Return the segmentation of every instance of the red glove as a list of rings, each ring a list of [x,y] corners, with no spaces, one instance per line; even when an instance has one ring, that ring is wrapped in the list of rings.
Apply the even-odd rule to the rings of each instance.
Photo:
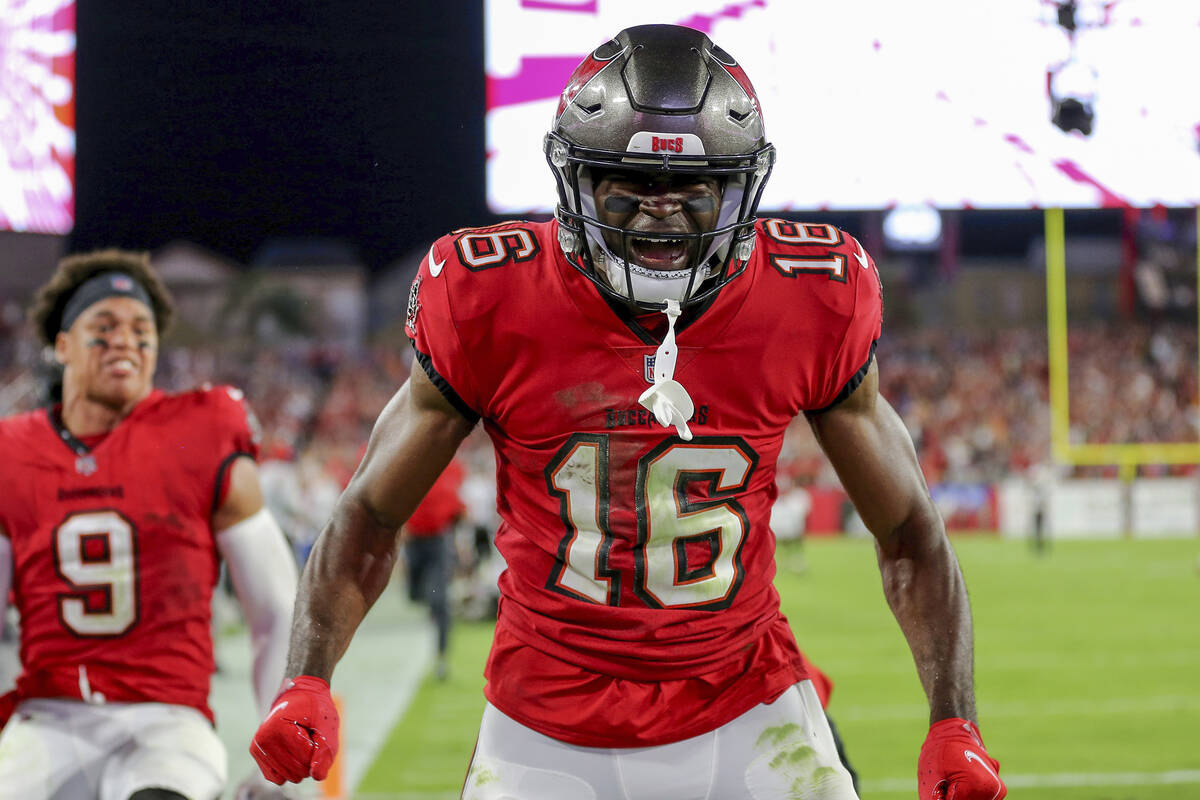
[[[268,715],[259,727],[250,745],[250,753],[267,779],[280,786],[287,780],[296,783],[310,776],[319,781],[325,778],[335,758],[339,741],[338,733],[339,719],[327,682],[319,677],[299,676],[285,681]]]
[[[1007,789],[998,775],[999,763],[987,754],[975,723],[959,718],[948,718],[932,724],[921,750],[918,765],[919,800],[1001,800],[1007,796]]]

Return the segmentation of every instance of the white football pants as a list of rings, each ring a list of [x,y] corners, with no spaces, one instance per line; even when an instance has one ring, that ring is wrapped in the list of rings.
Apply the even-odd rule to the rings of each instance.
[[[126,800],[133,792],[145,788],[171,789],[193,800],[216,800],[226,782],[226,753],[211,724],[199,711],[188,707],[153,703],[90,704],[75,700],[33,699],[20,703],[0,736],[0,800]]]
[[[850,775],[839,760],[830,728],[810,680],[793,685],[773,703],[759,705],[722,727],[692,738],[662,746],[621,749],[581,747],[564,743],[528,729],[487,703],[484,711],[478,741],[461,800],[756,800],[857,800]]]

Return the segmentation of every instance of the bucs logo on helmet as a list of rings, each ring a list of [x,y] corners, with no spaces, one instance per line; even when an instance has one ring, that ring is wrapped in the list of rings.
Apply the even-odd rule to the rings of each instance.
[[[569,262],[608,294],[642,309],[661,310],[669,298],[685,305],[702,301],[742,272],[753,251],[755,213],[774,161],[775,149],[766,140],[758,100],[751,83],[734,59],[697,30],[673,25],[646,25],[629,28],[595,50],[574,72],[560,98],[552,130],[544,138],[544,153],[558,183],[559,242]],[[718,179],[720,188],[719,212],[711,229],[693,232],[649,233],[602,223],[598,217],[595,196],[596,176],[608,169],[654,177],[694,175]],[[685,243],[692,254],[685,268],[660,271],[640,267],[630,255],[634,240]]]

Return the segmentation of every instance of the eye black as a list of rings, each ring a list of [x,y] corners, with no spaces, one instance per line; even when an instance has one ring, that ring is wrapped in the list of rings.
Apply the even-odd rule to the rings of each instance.
[[[607,212],[617,214],[628,214],[637,210],[640,205],[640,200],[636,197],[628,195],[608,195],[604,200],[604,207]]]

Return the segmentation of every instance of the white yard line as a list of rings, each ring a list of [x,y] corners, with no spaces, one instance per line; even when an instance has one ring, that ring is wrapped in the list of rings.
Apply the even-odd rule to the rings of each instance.
[[[1160,666],[1200,666],[1200,652],[1193,650],[1156,652],[1151,655],[1119,652],[1100,654],[1089,660],[1089,665],[1095,669],[1138,668],[1150,663]],[[986,666],[989,672],[1012,670],[1053,670],[1060,666],[1076,666],[1079,660],[1075,655],[1049,652],[990,654],[986,659]],[[911,662],[905,654],[883,660],[872,660],[838,665],[832,673],[835,677],[856,676],[870,677],[887,674],[906,675],[914,671]]]
[[[1063,773],[1020,775],[1003,775],[1008,789],[1112,787],[1200,784],[1200,770],[1179,770],[1163,772],[1083,773]],[[458,800],[459,794],[454,791],[430,792],[407,791],[394,793],[380,792],[355,794],[353,800]],[[911,795],[916,792],[916,781],[910,778],[889,778],[863,781],[861,789],[865,795],[880,793],[901,793]]]
[[[1064,773],[1016,775],[1002,774],[1003,779],[1010,790],[1022,788],[1072,788],[1200,784],[1200,770],[1176,770],[1163,772],[1081,773]],[[863,781],[861,787],[864,794],[875,793],[915,793],[917,787],[914,778],[889,778]]]
[[[1034,714],[1042,716],[1100,716],[1114,714],[1157,712],[1200,712],[1200,695],[1167,695],[1142,698],[1109,698],[1103,701],[1081,700],[1037,702],[981,702],[980,707],[981,718],[1002,717],[1022,717]],[[831,709],[832,716],[838,722],[884,721],[923,718],[929,711],[925,704],[903,704],[879,706],[853,706],[839,707],[835,702]]]

